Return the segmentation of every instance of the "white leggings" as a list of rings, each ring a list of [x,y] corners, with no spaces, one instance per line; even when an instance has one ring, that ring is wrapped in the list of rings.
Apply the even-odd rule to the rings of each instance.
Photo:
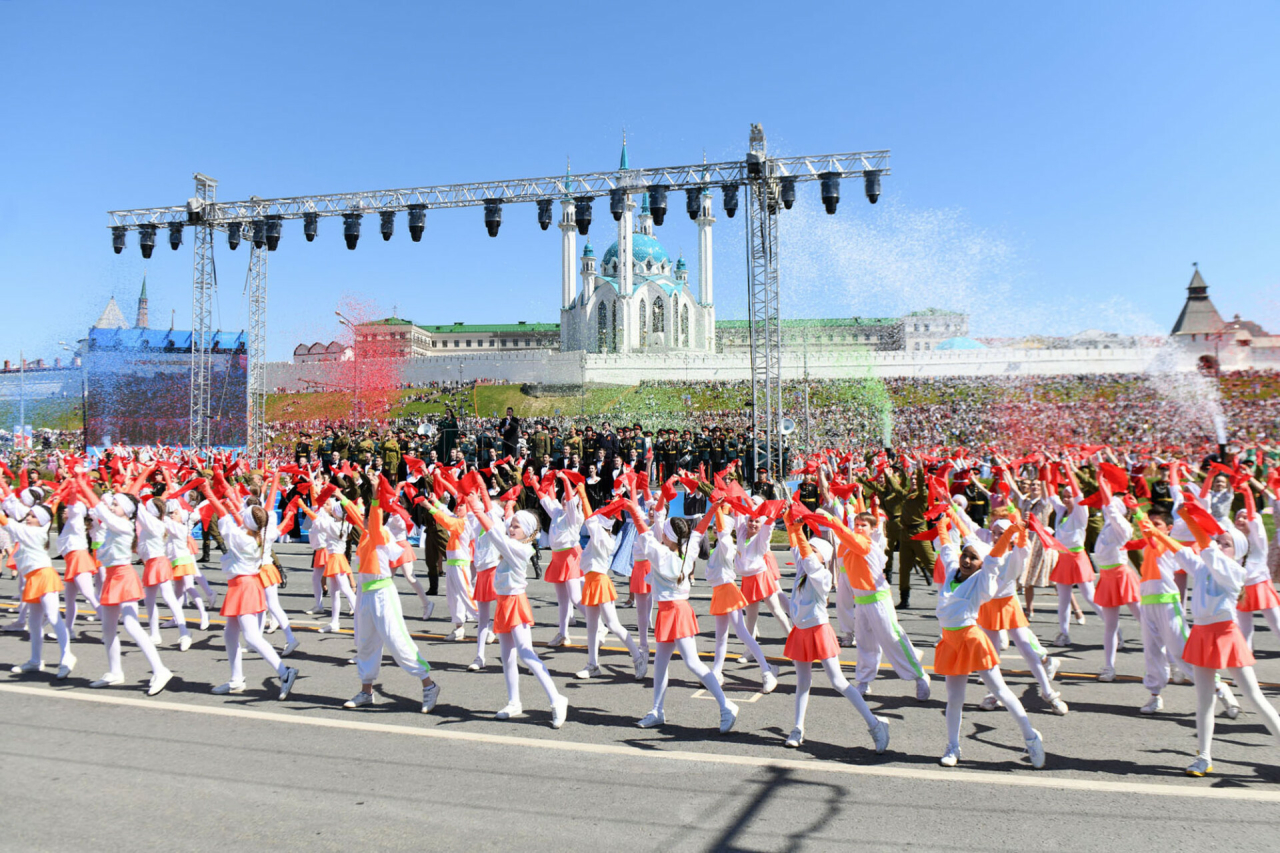
[[[1031,739],[1034,735],[1034,730],[1022,704],[1006,684],[998,667],[976,672],[991,694],[995,695],[1015,719],[1022,731],[1024,739]],[[959,742],[963,708],[969,676],[963,675],[946,675],[947,696],[946,717],[949,748],[959,748]]]
[[[529,626],[525,625],[516,625],[510,632],[498,635],[509,704],[520,704],[519,682],[519,663],[523,662],[537,680],[546,693],[549,702],[553,703],[560,695],[543,662],[533,648]]]
[[[578,608],[586,620],[586,613],[581,603],[581,594],[585,578],[575,578],[562,583],[553,583],[557,598],[558,606],[558,624],[559,633],[567,637],[573,608]]]
[[[193,575],[182,576],[178,583],[176,593],[180,600],[186,599],[193,603],[199,615],[202,625],[204,625],[207,617],[205,598],[200,595],[196,588],[197,581],[204,581],[203,576]]]
[[[878,722],[876,718],[857,689],[846,678],[841,670],[838,656],[820,661],[821,665],[835,690],[844,696],[855,708],[870,728]],[[795,661],[796,675],[795,727],[803,732],[805,727],[805,720],[812,682],[813,662]]]
[[[330,588],[332,599],[332,606],[330,626],[331,631],[337,631],[340,625],[339,620],[341,613],[341,603],[340,596],[345,595],[348,599],[354,620],[357,603],[356,598],[350,582],[349,575],[345,573],[340,573],[330,578]]]
[[[413,563],[407,563],[401,566],[401,570],[403,575],[417,596],[423,609],[424,616],[426,614],[429,604],[425,591],[421,583],[416,577]]]
[[[144,591],[146,609],[151,636],[153,642],[159,642],[160,638],[157,599],[157,592],[162,596],[180,630],[180,636],[190,635],[182,606],[174,591],[172,580],[161,583],[155,586],[146,587]]]
[[[1280,637],[1280,608],[1273,607],[1256,612],[1237,612],[1237,619],[1241,631],[1251,650],[1253,647],[1254,618],[1258,613],[1265,618],[1273,634]]]
[[[668,683],[668,668],[674,652],[678,650],[683,661],[689,670],[716,700],[722,711],[727,708],[727,700],[714,675],[701,661],[698,655],[697,645],[694,637],[685,637],[670,643],[658,642],[656,648],[654,682],[654,700],[653,711],[662,715]]]
[[[756,626],[761,602],[766,604],[782,627],[784,634],[789,634],[792,626],[786,610],[783,606],[781,599],[782,593],[776,592],[760,602],[749,603],[745,609],[744,618],[746,626],[753,637],[756,635]]]
[[[1069,634],[1070,603],[1072,586],[1079,586],[1082,595],[1096,613],[1101,613],[1094,601],[1094,585],[1091,581],[1077,584],[1055,584],[1058,594],[1058,617],[1060,634]]]
[[[1215,701],[1217,697],[1216,670],[1203,667],[1193,666],[1197,698],[1196,725],[1199,756],[1210,762],[1215,720]],[[1280,716],[1262,694],[1252,667],[1229,669],[1236,686],[1247,703],[1262,717],[1262,721],[1274,738],[1280,738]]]
[[[639,639],[639,647],[644,650],[647,656],[650,648],[650,628],[653,604],[652,593],[637,593],[634,596],[636,608],[637,624],[637,632]]]
[[[761,668],[762,676],[770,670],[764,652],[747,627],[742,608],[726,614],[716,615],[715,655],[712,670],[718,675],[722,673],[727,651],[729,627],[731,627]]]
[[[602,638],[599,629],[602,614],[605,627],[622,641],[633,656],[638,652],[638,647],[627,631],[619,621],[614,603],[610,601],[597,605],[584,607],[587,628],[588,650],[588,667],[598,667],[598,652]]]
[[[196,583],[200,586],[208,603],[212,604],[216,597],[207,579],[202,573],[197,565],[194,577]]]
[[[1104,627],[1104,666],[1114,668],[1119,637],[1120,607],[1100,607],[1095,604],[1094,608],[1101,616]],[[1141,626],[1142,620],[1138,602],[1130,602],[1127,606],[1130,612]]]
[[[30,663],[43,664],[44,621],[48,620],[54,628],[60,652],[60,660],[64,660],[69,653],[69,632],[58,608],[58,592],[48,592],[37,602],[29,604],[26,614],[26,621],[30,636],[31,655]]]
[[[120,643],[117,631],[118,623],[123,622],[125,629],[147,659],[153,674],[165,668],[154,645],[139,623],[137,602],[126,602],[118,605],[102,605],[102,640],[106,649],[108,665],[108,673],[114,675],[123,675]]]
[[[325,568],[313,568],[312,583],[313,587],[314,603],[312,609],[313,612],[322,612],[324,603],[324,596],[323,579]]]
[[[84,597],[92,609],[99,610],[100,602],[92,583],[93,575],[82,573],[77,575],[66,587],[64,592],[65,610],[65,623],[69,633],[73,631],[77,615],[76,597],[77,591]]]
[[[493,602],[485,601],[477,601],[477,659],[483,664],[485,657],[485,648],[489,637],[492,633],[492,618]]]
[[[292,642],[294,637],[290,621],[279,600],[278,585],[272,585],[264,588],[268,613],[279,623],[285,634],[286,642]]]
[[[240,644],[242,634],[247,645],[258,653],[268,665],[272,667],[279,676],[283,677],[286,668],[273,647],[265,641],[260,629],[259,614],[245,614],[235,617],[228,617],[224,629],[224,641],[231,669],[231,683],[244,681],[242,662],[243,653]]]
[[[1044,664],[1047,654],[1029,627],[1024,627],[1009,629],[1008,633],[1010,641],[1017,647],[1039,685],[1041,696],[1046,698],[1056,695]],[[998,641],[999,632],[991,631],[984,628],[983,630],[994,644]]]

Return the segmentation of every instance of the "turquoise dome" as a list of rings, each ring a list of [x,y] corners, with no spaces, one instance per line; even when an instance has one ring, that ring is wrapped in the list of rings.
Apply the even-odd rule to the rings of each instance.
[[[635,232],[632,236],[632,253],[634,262],[642,264],[650,260],[656,265],[660,265],[670,263],[669,255],[660,243],[653,236]],[[618,245],[615,241],[606,251],[602,260],[602,265],[606,266],[616,261],[618,254]]]

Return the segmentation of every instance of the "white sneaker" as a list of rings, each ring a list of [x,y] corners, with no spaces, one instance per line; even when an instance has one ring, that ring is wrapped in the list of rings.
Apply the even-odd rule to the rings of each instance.
[[[803,743],[804,737],[804,733],[802,729],[798,728],[794,728],[784,742],[784,746],[788,748],[797,748]]]
[[[1060,694],[1054,694],[1046,699],[1053,713],[1058,716],[1064,716],[1069,712],[1069,707],[1065,701],[1061,699]]]
[[[1140,707],[1139,713],[1146,715],[1153,715],[1162,710],[1164,706],[1163,700],[1160,695],[1153,695],[1147,703]]]
[[[1115,681],[1116,675],[1114,667],[1108,666],[1104,666],[1101,670],[1097,678],[1099,682],[1109,683]]]
[[[369,705],[376,704],[376,695],[373,691],[367,692],[362,690],[349,700],[344,703],[344,708],[353,709]]]
[[[458,642],[463,640],[465,636],[465,626],[461,625],[457,625],[449,634],[449,639],[455,642]]]
[[[61,663],[55,677],[58,681],[67,678],[71,673],[76,665],[77,661],[76,656],[68,651]]]
[[[928,701],[931,695],[931,683],[927,675],[916,680],[916,695],[917,701]]]
[[[1202,757],[1198,757],[1191,765],[1186,768],[1186,775],[1194,777],[1203,777],[1212,772],[1213,768],[1212,764],[1206,759]]]
[[[178,628],[178,623],[176,619],[169,619],[169,620],[162,622],[160,626],[162,628]]]
[[[736,722],[739,711],[739,707],[731,701],[726,701],[726,706],[721,710],[720,717],[720,725],[719,730],[721,734],[727,734],[733,727]]]
[[[949,745],[940,760],[941,765],[947,767],[955,767],[958,763],[961,753],[959,746],[953,747]]]
[[[339,626],[331,625],[332,624],[322,626],[318,629],[318,633],[324,634],[327,633],[335,633],[339,631]]]
[[[300,647],[300,641],[295,637],[295,638],[287,642],[281,654],[281,657],[287,657],[290,655]]]
[[[562,695],[556,698],[552,704],[552,712],[551,727],[554,729],[560,729],[566,720],[568,707],[568,699]]]
[[[1040,769],[1044,767],[1045,761],[1045,754],[1042,736],[1038,731],[1033,730],[1033,737],[1025,741],[1030,759],[1031,766],[1036,769]]]
[[[240,694],[244,692],[246,688],[246,684],[243,680],[241,681],[227,682],[213,688],[211,692],[216,695]]]
[[[598,666],[589,666],[575,673],[575,679],[586,680],[595,677],[599,677],[602,673],[600,667]]]
[[[842,645],[847,648],[856,648],[856,639],[853,632],[847,632],[843,638]]]
[[[495,720],[508,720],[523,716],[523,711],[521,703],[509,703],[495,714]]]
[[[123,674],[109,672],[105,674],[99,679],[90,684],[90,688],[102,688],[122,684],[124,680]]]
[[[265,630],[265,634],[274,634],[279,628],[279,623],[274,617],[269,620]]]
[[[485,662],[483,658],[477,656],[467,668],[467,671],[474,672],[479,672],[484,668]]]
[[[1225,684],[1219,683],[1216,689],[1217,698],[1223,702],[1225,715],[1230,719],[1234,720],[1239,716],[1240,710],[1239,704],[1231,691]]]
[[[1194,683],[1193,679],[1183,673],[1175,667],[1170,671],[1169,683],[1177,685],[1190,685]]]
[[[633,656],[633,663],[635,678],[637,681],[641,681],[647,676],[648,662],[648,656],[638,647],[636,652]]]
[[[870,733],[873,739],[874,747],[876,754],[883,754],[889,745],[890,737],[889,725],[887,719],[876,717],[877,721],[875,725],[869,728]]]
[[[1048,680],[1053,681],[1056,677],[1060,669],[1061,665],[1060,661],[1056,658],[1051,656],[1047,656],[1041,660],[1045,668]]]
[[[298,669],[291,667],[286,667],[285,672],[281,678],[281,682],[278,699],[282,701],[288,698],[288,696],[296,681],[298,674]]]
[[[178,645],[180,652],[184,652],[188,651],[192,643],[192,638],[189,633],[180,637]]]
[[[429,599],[428,599],[426,607],[424,609],[422,620],[426,621],[430,619],[435,609],[435,603]]]
[[[994,711],[1004,706],[994,694],[987,694],[981,701],[979,705],[980,710],[987,711]]]
[[[1064,632],[1059,632],[1056,637],[1052,645],[1063,647],[1070,646],[1071,642],[1069,634]]]
[[[207,613],[201,615],[200,622],[200,630],[207,631],[209,627],[209,619]]]
[[[486,638],[486,645],[496,644],[498,641],[497,635],[490,629]]]
[[[569,642],[568,635],[558,632],[548,644],[551,647],[561,647],[565,645]]]
[[[641,728],[652,728],[665,724],[665,712],[651,711],[635,724]]]
[[[437,703],[440,690],[439,684],[433,681],[430,685],[424,686],[423,691],[423,699],[421,713],[429,713],[433,710]]]
[[[776,689],[778,682],[776,671],[772,667],[764,673],[761,692],[766,695],[770,694]]]
[[[862,683],[864,682],[857,682],[855,686],[859,694],[864,697],[871,695],[872,691],[870,682]]]
[[[303,611],[305,615],[312,616],[323,615],[325,611],[323,607],[318,605]]]
[[[713,674],[716,679],[718,686],[723,687],[725,679],[722,671],[716,670],[712,670]]]
[[[1083,625],[1087,624],[1087,620],[1085,615],[1082,613],[1074,617],[1075,623],[1079,625]]]
[[[38,662],[27,661],[21,664],[11,667],[10,672],[14,674],[26,674],[43,671],[46,662],[42,660]]]
[[[1122,629],[1117,629],[1117,647],[1122,649],[1125,645],[1125,640]]]
[[[149,683],[147,695],[152,696],[156,695],[161,692],[172,678],[173,674],[168,668],[163,668],[158,672],[154,673]]]

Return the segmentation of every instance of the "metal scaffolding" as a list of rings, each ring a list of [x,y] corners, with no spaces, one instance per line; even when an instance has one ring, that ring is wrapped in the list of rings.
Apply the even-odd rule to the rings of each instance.
[[[760,125],[752,124],[749,155],[755,176],[751,178],[747,222],[748,297],[751,364],[753,450],[763,440],[764,457],[777,472],[781,472],[781,457],[773,452],[780,449],[778,422],[782,415],[781,392],[781,344],[778,281],[778,228],[777,224],[778,180],[767,157],[766,139]]]
[[[266,442],[266,340],[268,251],[265,246],[252,246],[248,278],[249,306],[248,354],[247,442],[250,458],[256,459],[262,456]]]
[[[193,287],[192,304],[192,341],[189,408],[189,437],[192,447],[203,447],[208,443],[211,408],[210,348],[213,342],[212,312],[216,291],[216,271],[213,254],[213,238],[216,224],[205,215],[216,203],[217,181],[200,173],[195,173],[195,196],[189,204],[183,207],[184,220],[195,219]]]

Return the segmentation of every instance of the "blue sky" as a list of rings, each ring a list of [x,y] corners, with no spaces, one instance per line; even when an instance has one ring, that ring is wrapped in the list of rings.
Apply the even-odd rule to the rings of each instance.
[[[623,126],[634,166],[741,158],[750,121],[763,122],[773,151],[795,154],[890,148],[893,172],[874,208],[849,186],[837,217],[825,218],[812,185],[781,228],[784,315],[878,315],[935,305],[969,310],[977,334],[1070,333],[1090,326],[1141,333],[1169,329],[1196,260],[1221,311],[1280,327],[1280,11],[1276,3],[838,4],[609,4],[236,3],[200,4],[34,3],[1,1],[0,289],[10,321],[0,335],[3,358],[58,356],[56,342],[80,336],[112,293],[130,315],[144,267],[133,236],[123,256],[111,253],[106,210],[182,203],[197,169],[218,178],[226,200],[539,175],[616,166]],[[558,320],[559,234],[538,230],[532,205],[506,209],[499,238],[486,236],[479,209],[429,213],[426,237],[413,245],[402,217],[392,242],[383,244],[372,221],[355,253],[344,249],[337,220],[324,220],[318,241],[306,245],[295,221],[270,259],[270,357],[286,358],[297,342],[334,337],[333,306],[354,297],[422,323]],[[152,326],[190,327],[190,235],[177,253],[162,242],[147,264]],[[716,295],[719,317],[742,317],[746,305],[741,222],[717,215]],[[248,251],[217,246],[220,326],[242,327]],[[678,205],[657,236],[695,263],[697,233]],[[614,239],[600,208],[591,235],[598,254]]]

